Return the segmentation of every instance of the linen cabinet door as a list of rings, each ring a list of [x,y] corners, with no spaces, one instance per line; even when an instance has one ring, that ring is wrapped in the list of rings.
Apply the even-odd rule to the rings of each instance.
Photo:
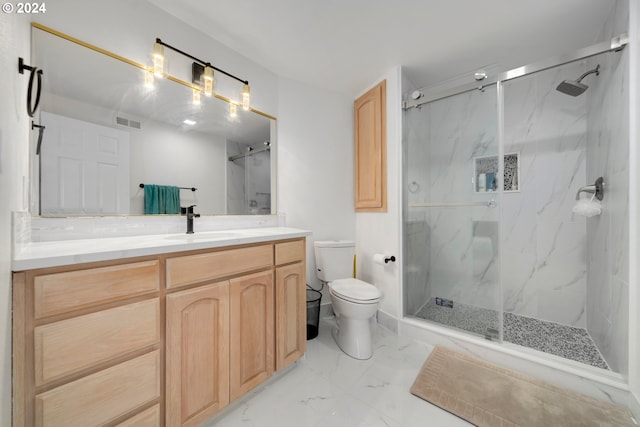
[[[305,267],[303,262],[276,268],[276,295],[275,300],[276,322],[276,370],[280,370],[294,362],[302,356],[306,350],[306,290]]]
[[[231,314],[230,343],[230,397],[231,401],[241,396],[271,376],[274,371],[274,300],[273,271],[268,271],[244,276],[230,280],[230,310]]]
[[[383,81],[363,95],[354,102],[355,153],[355,204],[356,212],[387,212],[387,206],[386,136],[386,81]]]
[[[229,404],[229,282],[221,282],[171,294],[166,297],[166,426],[192,426],[200,424]]]

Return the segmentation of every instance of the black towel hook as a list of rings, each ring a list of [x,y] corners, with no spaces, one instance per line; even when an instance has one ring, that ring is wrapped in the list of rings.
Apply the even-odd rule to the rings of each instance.
[[[30,71],[30,75],[28,87],[27,100],[27,110],[29,117],[33,118],[38,107],[40,102],[41,91],[42,85],[42,77],[43,71],[38,69],[37,67],[33,67],[25,64],[23,58],[19,56],[19,70],[20,74],[24,74],[24,70]],[[38,80],[35,102],[32,107],[33,88],[34,80],[37,75],[37,82]]]
[[[31,125],[32,130],[36,128],[40,129],[39,130],[39,134],[36,149],[36,155],[39,155],[41,151],[41,146],[43,137],[44,129],[45,131],[45,126],[43,125],[39,125],[32,121],[32,127]]]

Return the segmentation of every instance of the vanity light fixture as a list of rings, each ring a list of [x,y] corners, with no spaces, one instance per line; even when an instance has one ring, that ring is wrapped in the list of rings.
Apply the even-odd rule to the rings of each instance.
[[[242,106],[244,110],[250,110],[250,89],[249,82],[238,77],[191,55],[164,42],[160,38],[156,38],[153,54],[154,60],[154,74],[157,72],[156,67],[156,57],[162,58],[163,62],[159,64],[164,67],[164,46],[165,47],[191,59],[196,62],[192,65],[193,83],[200,84],[206,96],[210,96],[214,95],[214,70],[238,81],[243,84],[242,93]],[[198,71],[204,67],[202,72]],[[158,57],[155,52],[159,52]]]
[[[204,69],[203,77],[204,85],[204,92],[205,96],[212,96],[213,92],[214,79],[214,75],[213,68],[208,64],[207,64]]]
[[[237,107],[235,103],[231,102],[229,104],[229,114],[230,118],[236,118],[237,116]]]
[[[165,60],[164,53],[164,48],[159,39],[157,39],[153,46],[152,59],[153,57],[153,72],[156,77],[162,78],[164,74],[164,64]]]
[[[200,91],[201,90],[193,88],[195,89],[192,89],[192,103],[197,106],[201,105],[201,98]]]
[[[242,106],[245,111],[249,110],[250,106],[250,88],[247,82],[243,85],[242,94]]]
[[[144,86],[149,89],[153,89],[154,87],[154,73],[153,68],[149,68],[151,69],[145,69],[144,72]]]

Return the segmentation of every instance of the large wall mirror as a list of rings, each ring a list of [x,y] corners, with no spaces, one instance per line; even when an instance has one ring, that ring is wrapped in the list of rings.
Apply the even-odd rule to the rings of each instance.
[[[37,25],[32,28],[32,63],[43,70],[39,122],[45,126],[39,155],[33,152],[31,212],[42,216],[131,215],[145,214],[145,186],[179,187],[180,206],[196,205],[195,211],[204,214],[269,214],[275,212],[275,118],[255,110],[245,112],[239,107],[235,118],[230,117],[229,104],[223,99],[201,96],[200,106],[193,102],[193,88],[171,79],[155,79],[152,89],[144,84],[145,71],[106,52],[97,52],[94,46],[72,41],[62,34]]]

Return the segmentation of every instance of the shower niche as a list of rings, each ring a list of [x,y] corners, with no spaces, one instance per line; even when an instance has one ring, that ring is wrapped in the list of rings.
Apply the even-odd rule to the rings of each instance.
[[[474,157],[474,169],[472,181],[474,192],[478,193],[493,192],[497,191],[500,181],[498,173],[498,156],[481,156],[479,157]],[[519,177],[520,165],[519,160],[520,156],[518,152],[510,153],[504,155],[504,175],[502,180],[504,192],[520,192],[520,187]]]

